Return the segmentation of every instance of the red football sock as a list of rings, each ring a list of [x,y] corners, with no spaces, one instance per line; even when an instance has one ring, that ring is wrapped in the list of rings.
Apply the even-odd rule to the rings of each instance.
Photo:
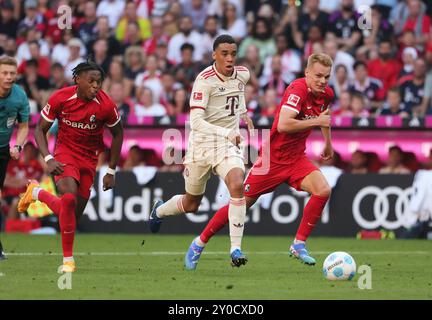
[[[322,196],[316,195],[312,195],[306,206],[305,206],[302,219],[296,235],[296,240],[306,241],[311,232],[320,218],[323,210],[329,197]]]
[[[61,199],[58,197],[44,190],[40,190],[38,194],[38,200],[44,203],[58,216],[59,216],[61,208]]]
[[[73,245],[76,225],[75,210],[77,204],[75,195],[69,193],[64,195],[60,198],[61,200],[61,208],[59,216],[60,227],[62,239],[63,255],[65,257],[73,257]]]
[[[228,215],[228,211],[229,205],[226,205],[218,210],[214,215],[210,221],[208,223],[203,231],[200,236],[201,241],[205,243],[207,243],[212,236],[220,230],[227,224],[229,220]]]

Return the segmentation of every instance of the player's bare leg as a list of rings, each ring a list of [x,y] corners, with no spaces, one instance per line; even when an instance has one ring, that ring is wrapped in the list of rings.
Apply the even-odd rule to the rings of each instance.
[[[149,225],[151,232],[155,233],[159,232],[162,222],[164,217],[187,213],[193,213],[197,212],[201,202],[203,194],[199,195],[193,195],[186,192],[185,194],[181,195],[176,195],[166,202],[164,203],[160,200],[156,201],[154,204],[149,217]]]
[[[294,241],[290,248],[291,255],[299,259],[304,263],[308,265],[314,265],[316,262],[314,258],[310,256],[306,248],[306,241],[322,214],[322,212],[331,194],[331,189],[322,173],[318,170],[312,172],[304,178],[301,184],[302,191],[303,190],[310,193],[311,197],[304,209],[303,216]]]
[[[246,256],[241,252],[241,244],[243,235],[246,212],[246,203],[243,191],[244,171],[239,168],[232,168],[225,177],[225,181],[231,197],[230,200],[228,212],[229,224],[229,229],[231,244],[230,252],[233,266],[240,266],[246,264],[247,260]]]

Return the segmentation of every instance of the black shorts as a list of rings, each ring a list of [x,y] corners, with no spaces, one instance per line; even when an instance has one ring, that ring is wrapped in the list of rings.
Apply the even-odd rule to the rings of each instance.
[[[10,150],[9,146],[4,146],[6,147],[0,147],[0,189],[3,189],[3,186],[6,174],[8,163],[10,159]]]

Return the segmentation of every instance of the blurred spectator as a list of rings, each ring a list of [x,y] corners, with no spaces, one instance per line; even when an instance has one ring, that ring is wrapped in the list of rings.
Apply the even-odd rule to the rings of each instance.
[[[59,23],[62,19],[63,11],[57,9],[62,5],[69,5],[68,0],[61,0],[53,3],[52,9],[48,8],[48,4],[47,0],[42,0],[44,1],[39,1],[39,5],[38,9],[39,13],[43,18],[44,22],[43,28],[39,28],[37,29],[44,33],[44,39],[48,42],[50,47],[61,42],[62,33],[63,29],[60,27]],[[71,20],[72,28],[75,29],[78,27],[79,19],[76,18],[75,15],[72,15]]]
[[[403,158],[403,153],[402,149],[398,146],[393,146],[389,148],[389,156],[387,166],[384,167],[379,170],[379,173],[384,174],[406,174],[410,173],[410,170],[404,166],[403,166],[402,162]]]
[[[94,42],[98,39],[105,39],[108,43],[108,56],[118,55],[122,53],[122,48],[119,42],[112,33],[110,28],[109,23],[108,17],[104,16],[100,16],[97,20],[94,37],[89,43],[87,48],[89,53],[93,54],[93,50]]]
[[[127,124],[127,120],[130,113],[130,105],[126,100],[127,96],[125,93],[124,87],[122,82],[111,81],[107,92],[109,92],[110,96],[115,104],[116,104],[119,115],[120,114],[123,125]]]
[[[157,68],[157,59],[153,54],[147,57],[145,65],[145,72],[141,73],[136,76],[134,84],[135,88],[135,93],[137,98],[141,96],[141,93],[145,87],[150,88],[153,94],[154,102],[159,101],[162,90],[163,89],[161,81],[161,72]]]
[[[202,32],[208,9],[208,1],[206,0],[189,0],[191,1],[186,1],[182,2],[182,10],[183,14],[186,14],[191,16],[193,23],[194,30],[195,29],[201,32]]]
[[[167,43],[163,41],[160,41],[157,45],[156,50],[154,54],[156,56],[157,60],[157,68],[160,70],[171,70],[174,65],[171,61],[167,59],[167,55],[168,51]]]
[[[268,88],[264,93],[263,101],[261,105],[261,115],[267,117],[272,117],[274,116],[279,105],[278,100],[277,93],[275,89],[271,88]]]
[[[189,100],[187,91],[183,88],[179,88],[174,91],[173,97],[169,104],[167,106],[167,114],[170,116],[175,116],[183,114],[187,114],[189,111]]]
[[[134,167],[142,166],[146,165],[143,159],[143,153],[141,148],[137,145],[135,145],[130,148],[127,156],[124,162],[122,169],[131,171]]]
[[[78,30],[78,34],[80,39],[82,40],[86,47],[88,47],[95,36],[95,32],[97,20],[96,10],[96,6],[95,2],[91,1],[86,1],[84,8],[84,19],[80,24]]]
[[[141,46],[143,45],[143,41],[140,34],[140,31],[138,23],[134,21],[129,21],[127,24],[125,33],[126,35],[121,43],[121,50],[119,50],[123,53],[130,46]]]
[[[265,92],[269,89],[273,89],[276,91],[277,101],[279,103],[283,96],[285,91],[289,84],[294,79],[289,77],[290,76],[282,72],[282,67],[281,56],[277,54],[272,56],[271,67],[271,74],[267,75],[263,75],[260,80],[260,86]]]
[[[351,105],[352,117],[358,118],[369,117],[370,113],[367,109],[365,99],[362,94],[358,93],[353,93],[351,97]]]
[[[371,15],[372,21],[371,29],[365,28],[362,31],[364,42],[366,38],[369,38],[369,41],[374,44],[378,44],[379,43],[393,33],[393,28],[391,24],[385,16],[383,16],[383,13],[379,6],[375,5],[371,5]]]
[[[247,110],[248,110],[249,116],[253,116],[255,114],[259,114],[260,112],[260,108],[259,104],[257,91],[255,89],[251,84],[247,84],[245,87],[245,93],[244,91],[245,98],[245,102]]]
[[[347,68],[348,79],[352,80],[354,77],[353,66],[355,62],[354,58],[349,54],[345,52],[338,49],[337,45],[334,41],[330,40],[326,40],[324,44],[324,53],[328,54],[333,60],[333,66],[339,65],[343,65]],[[336,76],[336,72],[335,68],[332,68],[331,76],[330,77],[329,82],[332,83],[335,81]]]
[[[169,12],[165,12],[162,18],[163,20],[163,25],[164,33],[170,38],[179,32],[179,28],[177,23],[177,19],[173,13]]]
[[[403,26],[401,31],[410,30],[414,31],[415,35],[416,43],[420,51],[424,51],[424,46],[427,40],[428,35],[432,32],[432,22],[431,18],[426,13],[426,6],[419,0],[407,0],[407,8],[408,10],[406,20],[405,17],[400,21],[400,25]]]
[[[263,70],[264,65],[261,62],[259,54],[259,48],[255,45],[249,45],[246,50],[244,59],[240,60],[238,63],[239,65],[243,65],[249,69],[251,73],[251,77],[250,81],[252,85],[257,85],[259,84],[253,82],[253,77],[255,76],[257,78],[261,77]]]
[[[160,104],[154,102],[153,93],[151,89],[147,87],[143,87],[140,93],[137,97],[139,102],[134,106],[134,111],[135,115],[139,117],[146,116],[164,116],[167,112],[165,108]]]
[[[11,38],[7,38],[3,49],[5,55],[12,57],[16,59],[17,51],[17,45],[15,39]]]
[[[307,65],[307,60],[311,54],[315,53],[315,49],[317,44],[322,45],[323,43],[323,32],[318,25],[312,24],[308,31],[306,42],[302,45],[297,47],[303,48],[303,65]]]
[[[331,1],[320,1],[319,8],[324,11],[328,13],[331,13],[337,10],[339,7],[341,3],[341,0],[335,0]]]
[[[203,43],[204,53],[205,55],[209,55],[211,56],[213,52],[213,44],[215,40],[218,36],[222,34],[226,34],[228,32],[225,30],[220,28],[218,18],[217,16],[207,16],[206,20],[205,18],[203,37]]]
[[[335,12],[330,15],[329,20],[329,32],[334,34],[337,38],[336,42],[341,50],[353,53],[355,47],[361,42],[362,35],[357,22],[360,16],[355,10],[354,5],[354,0],[341,0],[341,10]]]
[[[37,104],[37,109],[31,106],[31,113],[33,114],[38,113],[45,104],[47,97],[47,91],[50,88],[49,81],[45,78],[39,75],[38,72],[39,66],[37,60],[33,59],[26,61],[26,64],[23,75],[18,82],[24,89],[30,101],[32,100]]]
[[[351,110],[351,94],[347,91],[342,91],[340,94],[338,102],[336,105],[336,110],[331,112],[333,116],[336,116],[346,117],[350,117],[354,116]]]
[[[66,79],[65,74],[64,67],[59,63],[54,63],[51,67],[51,76],[49,79],[50,89],[57,90],[68,86],[72,84]]]
[[[84,60],[81,55],[81,49],[82,45],[83,45],[81,40],[77,38],[73,38],[68,41],[69,55],[69,57],[66,65],[65,66],[65,75],[66,79],[70,82],[72,82],[72,69],[76,67],[79,63],[83,62]]]
[[[368,160],[367,156],[364,152],[360,150],[357,150],[351,154],[351,160],[349,164],[349,172],[353,174],[363,174],[368,173]]]
[[[144,72],[144,64],[145,58],[144,53],[141,47],[135,46],[129,46],[126,50],[124,57],[125,67],[125,77],[133,82],[134,82],[138,74]],[[134,92],[135,88],[133,87],[131,90],[130,95],[134,97],[136,93]]]
[[[420,58],[415,61],[413,73],[410,79],[404,82],[400,85],[401,96],[403,101],[405,105],[405,111],[410,114],[417,114],[421,113],[421,105],[424,94],[424,87],[426,75],[427,68],[425,60]]]
[[[98,17],[103,16],[107,16],[108,18],[110,28],[114,29],[116,27],[121,16],[124,11],[125,7],[125,0],[103,0],[98,3],[96,14]]]
[[[0,19],[0,34],[6,34],[8,37],[13,38],[17,38],[18,22],[13,16],[14,6],[11,0],[5,0],[7,1],[3,1],[0,5],[1,14]]]
[[[382,106],[382,101],[384,98],[383,94],[384,94],[382,83],[381,81],[375,78],[369,77],[367,74],[367,67],[365,63],[361,62],[355,62],[354,67],[355,78],[353,84],[349,88],[349,92],[358,92],[362,94],[366,99],[372,110],[375,110]]]
[[[30,44],[31,42],[36,41],[39,43],[40,51],[40,55],[43,56],[49,56],[50,51],[47,42],[43,39],[39,39],[39,37],[38,32],[34,29],[27,29],[24,34],[25,34],[25,41],[21,43],[18,47],[17,52],[17,61],[18,65],[23,61],[31,59]]]
[[[201,63],[193,61],[193,54],[195,49],[194,46],[188,43],[184,43],[180,48],[181,52],[181,62],[172,68],[177,80],[182,83],[184,87],[188,89],[192,87],[192,84],[199,72],[206,68]]]
[[[165,71],[162,75],[161,78],[162,88],[163,86],[159,100],[160,103],[168,109],[168,105],[174,101],[174,94],[176,90],[182,88],[182,86],[178,81],[177,83],[176,79],[173,74],[169,71]]]
[[[38,13],[37,8],[38,4],[37,0],[25,0],[24,4],[25,16],[19,23],[18,27],[17,36],[22,36],[25,31],[30,29],[36,31],[37,27],[40,30],[44,28],[43,17],[42,15]]]
[[[124,75],[125,74],[123,65],[120,59],[113,59],[110,64],[108,72],[104,81],[103,80],[102,88],[104,91],[109,92],[109,88],[111,87],[111,83],[116,82],[122,83],[124,94],[127,98],[131,95],[131,91],[133,86],[133,82]]]
[[[329,14],[319,9],[320,0],[306,0],[304,7],[303,13],[301,13],[298,19],[297,26],[298,34],[295,35],[296,42],[298,47],[301,48],[309,41],[312,41],[309,39],[311,27],[313,27],[320,32],[321,37],[326,34],[328,25]]]
[[[222,24],[222,28],[229,34],[238,42],[246,36],[247,32],[247,27],[245,19],[240,14],[239,16],[237,8],[232,2],[226,1],[223,7]]]
[[[410,30],[406,30],[398,37],[398,41],[397,46],[398,44],[398,50],[396,54],[396,58],[399,60],[403,62],[403,53],[406,47],[407,48],[415,48],[417,55],[419,52],[416,47],[416,43],[415,36],[414,32]]]
[[[401,98],[401,95],[400,90],[398,87],[394,87],[387,91],[387,98],[382,108],[377,110],[377,115],[397,115],[403,117],[407,117],[409,114],[406,109],[406,107]]]
[[[289,83],[295,79],[298,73],[300,73],[302,68],[302,63],[300,55],[298,51],[293,49],[288,48],[287,40],[284,34],[277,34],[276,37],[276,45],[277,51],[276,55],[280,56],[281,69],[281,73],[286,83]],[[273,56],[268,56],[265,61],[263,72],[263,77],[267,77],[271,75],[273,66]]]
[[[39,43],[36,41],[32,41],[28,44],[30,53],[30,59],[28,60],[36,60],[38,65],[37,73],[42,77],[46,78],[47,80],[50,76],[50,62],[48,58],[44,56],[41,56]],[[27,61],[23,61],[19,66],[17,70],[19,74],[23,73],[26,66]]]
[[[335,66],[335,79],[333,83],[331,83],[331,86],[333,90],[335,95],[335,99],[337,99],[341,93],[341,92],[346,91],[348,91],[349,87],[350,87],[351,83],[348,78],[348,74],[347,69],[344,65],[340,64]]]
[[[423,91],[424,95],[419,109],[418,111],[420,115],[432,114],[432,98],[431,100],[432,92],[432,70],[430,70],[427,75],[426,78]]]
[[[238,55],[241,58],[246,56],[246,51],[249,46],[253,45],[257,47],[259,51],[260,62],[263,64],[266,58],[276,53],[276,45],[274,40],[272,36],[272,27],[269,20],[261,17],[257,17],[254,21],[251,34],[244,39],[240,45]]]
[[[39,181],[43,174],[43,169],[38,160],[39,151],[31,142],[27,142],[23,148],[23,157],[19,160],[10,160],[7,170],[4,185],[4,189],[2,190],[2,194],[9,206],[8,219],[18,219],[17,205],[19,200],[19,195],[25,191],[29,179],[34,179]]]
[[[116,37],[120,42],[129,43],[134,43],[134,39],[127,39],[131,36],[128,32],[129,25],[132,21],[137,27],[137,38],[141,41],[145,40],[151,37],[152,32],[151,27],[150,21],[137,15],[137,3],[131,1],[126,4],[124,15],[120,20],[116,26]]]
[[[409,79],[412,75],[414,68],[414,63],[418,56],[417,50],[415,48],[411,47],[407,47],[403,50],[402,55],[402,59],[403,67],[399,75],[399,84],[400,84],[407,80],[406,75]]]
[[[143,46],[145,54],[154,54],[156,50],[157,45],[162,42],[166,43],[166,45],[169,41],[169,37],[164,31],[163,19],[160,17],[152,17],[151,20],[151,29],[152,33],[150,38],[145,41]]]
[[[170,40],[168,46],[168,59],[174,63],[177,64],[181,62],[181,46],[186,42],[191,44],[195,47],[194,53],[193,60],[198,61],[202,60],[203,56],[203,46],[202,48],[203,39],[202,35],[195,30],[193,28],[192,20],[190,16],[182,16],[180,19],[180,25],[179,23],[180,32],[174,35]]]
[[[368,72],[369,76],[374,77],[382,81],[384,90],[385,94],[389,88],[397,84],[397,78],[401,69],[401,66],[397,60],[392,58],[392,44],[390,40],[383,40],[379,45],[379,58],[368,62]]]
[[[54,62],[58,62],[62,64],[64,66],[66,66],[69,60],[70,56],[70,49],[68,45],[69,41],[74,38],[73,37],[73,33],[71,29],[64,29],[62,32],[62,41],[54,46],[54,47],[51,54],[51,60]],[[86,48],[82,42],[80,44],[80,48],[79,55],[82,57],[86,56]]]
[[[94,62],[100,66],[101,66],[105,73],[108,73],[109,68],[112,58],[113,57],[109,55],[108,49],[109,49],[108,45],[108,41],[105,39],[98,39],[94,42],[93,47],[94,56],[93,58]]]

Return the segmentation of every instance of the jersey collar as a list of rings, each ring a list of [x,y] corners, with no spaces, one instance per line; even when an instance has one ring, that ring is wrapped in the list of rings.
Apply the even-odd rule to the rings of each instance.
[[[217,71],[215,64],[216,63],[213,63],[212,68],[218,78],[223,82],[234,79],[236,79],[237,75],[237,71],[234,66],[234,69],[233,74],[229,77],[227,77]]]

